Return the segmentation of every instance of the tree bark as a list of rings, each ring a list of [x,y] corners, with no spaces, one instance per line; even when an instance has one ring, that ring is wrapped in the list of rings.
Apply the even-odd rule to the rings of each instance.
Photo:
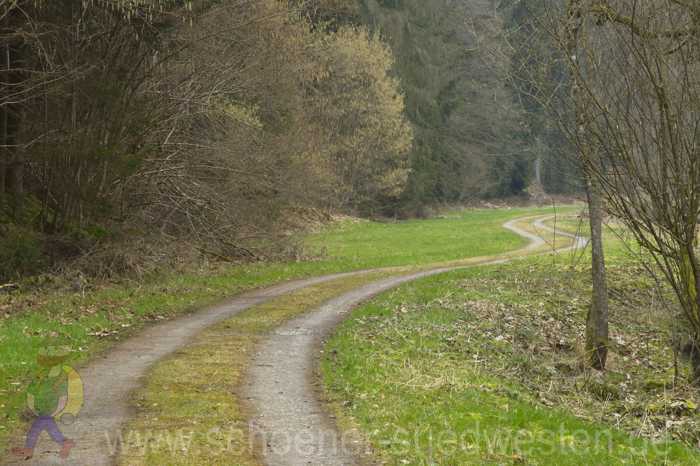
[[[586,322],[586,351],[591,367],[601,370],[605,368],[607,358],[609,333],[608,328],[608,320],[609,308],[602,231],[603,212],[602,199],[596,183],[593,179],[589,178],[586,183],[586,187],[589,209],[589,217],[591,233],[591,238],[590,242],[592,255],[592,299]]]
[[[1,109],[2,117],[2,140],[0,141],[3,147],[0,150],[1,155],[0,158],[0,200],[4,201],[7,191],[7,176],[8,168],[11,158],[11,153],[8,147],[8,131],[9,119],[7,105]]]
[[[24,162],[18,152],[16,150],[11,159],[11,163],[7,168],[6,181],[7,189],[9,193],[11,205],[11,210],[13,218],[17,221],[21,219],[23,211],[25,190],[24,189]]]
[[[7,104],[0,109],[2,117],[0,130],[2,131],[0,144],[1,143],[3,147],[0,150],[0,208],[4,208],[6,207],[5,203],[7,190],[7,168],[10,161],[10,152],[7,146],[8,134],[8,128],[9,120]],[[6,48],[6,59],[8,63],[5,64],[9,73],[9,45]]]
[[[692,382],[697,385],[700,385],[700,330],[700,286],[700,267],[696,253],[696,249],[697,237],[695,233],[696,228],[692,219],[693,224],[691,229],[689,225],[688,230],[692,230],[686,238],[688,243],[680,247],[682,260],[680,260],[679,275],[680,286],[686,299],[680,301],[683,307],[692,330],[690,333],[690,341],[683,350],[684,356],[687,356],[692,369]]]
[[[19,119],[17,106],[6,104],[2,108],[2,162],[0,170],[1,187],[8,198],[12,215],[15,220],[19,220],[22,215],[24,196],[24,162],[21,152],[18,148],[17,136],[19,128]],[[18,48],[7,45],[4,51],[3,63],[7,81],[13,85],[22,81],[16,68],[19,53]]]
[[[535,146],[537,152],[534,164],[535,173],[535,177],[536,183],[540,186],[544,186],[542,178],[542,174],[543,156],[544,145],[540,137],[537,137]]]
[[[591,367],[601,370],[605,368],[608,344],[608,298],[602,232],[603,208],[600,190],[594,175],[587,172],[586,166],[590,161],[590,147],[586,139],[587,117],[586,108],[581,95],[582,83],[578,57],[582,31],[584,24],[583,5],[581,0],[569,0],[566,34],[566,50],[570,60],[570,72],[573,80],[571,95],[575,112],[576,134],[579,160],[584,172],[589,209],[589,217],[591,233],[592,267],[592,298],[586,322],[586,356]]]

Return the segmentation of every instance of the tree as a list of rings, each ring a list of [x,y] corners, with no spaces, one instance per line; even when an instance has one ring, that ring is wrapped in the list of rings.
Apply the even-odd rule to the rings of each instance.
[[[380,41],[360,28],[344,25],[352,19],[352,2],[333,0],[281,2],[277,0],[182,1],[60,0],[49,2],[29,0],[2,4],[0,50],[5,50],[0,102],[3,149],[0,166],[0,241],[12,230],[47,243],[32,245],[61,259],[101,248],[106,257],[113,253],[108,240],[132,242],[133,236],[188,245],[218,259],[253,258],[291,251],[290,238],[299,213],[316,209],[371,210],[394,200],[403,189],[407,175],[406,154],[413,137],[403,115],[403,97],[394,78],[388,76],[392,55]],[[1,267],[12,262],[0,257],[0,276],[16,272]]]
[[[564,54],[563,59],[568,65],[570,79],[544,99],[553,102],[550,107],[564,125],[579,151],[579,159],[590,186],[589,194],[599,194],[606,204],[606,210],[624,222],[640,245],[651,255],[675,292],[682,311],[677,320],[686,330],[690,342],[685,348],[690,353],[694,380],[700,381],[700,270],[697,252],[697,229],[700,201],[700,161],[697,141],[700,124],[700,83],[697,78],[700,65],[700,6],[693,2],[620,0],[615,2],[587,0],[569,0],[567,10],[558,10],[560,2],[555,1],[550,4],[554,20],[545,27]],[[568,85],[572,86],[572,92],[560,91]]]
[[[554,93],[558,85],[570,90],[570,86],[565,78],[568,74],[566,61],[551,34],[542,27],[543,19],[548,13],[548,1],[518,1],[504,8],[507,19],[506,39],[509,49],[510,60],[504,60],[508,66],[501,71],[508,77],[509,86],[513,89],[514,96],[525,112],[524,120],[527,130],[527,147],[534,165],[533,182],[540,184],[548,193],[578,193],[585,192],[580,167],[576,161],[574,144],[571,144],[548,108],[549,102],[548,97]]]
[[[598,179],[590,175],[589,170],[584,169],[585,185],[588,202],[589,220],[591,232],[590,242],[592,258],[592,300],[586,320],[586,350],[591,367],[601,370],[605,368],[608,348],[608,316],[609,312],[606,275],[602,233],[603,207]],[[587,128],[589,124],[589,112],[582,95],[583,89],[582,77],[585,71],[581,69],[579,58],[581,51],[581,37],[586,32],[582,29],[586,24],[582,8],[582,0],[569,0],[563,41],[567,57],[570,64],[569,69],[572,78],[571,95],[574,110],[575,138],[578,151],[577,155],[583,166],[587,168],[586,161],[590,160],[592,149],[587,138]]]
[[[529,16],[530,20],[520,19],[518,28],[511,32],[510,41],[516,51],[514,62],[519,66],[511,73],[510,80],[532,115],[530,131],[535,134],[548,125],[558,126],[560,134],[568,140],[563,149],[573,148],[571,155],[564,150],[559,153],[559,157],[573,156],[575,166],[579,167],[587,197],[590,228],[592,295],[586,321],[585,344],[587,365],[600,370],[605,369],[608,347],[608,297],[602,233],[604,206],[598,179],[592,175],[586,162],[594,149],[587,133],[592,115],[584,97],[583,78],[589,71],[578,58],[585,49],[585,41],[589,31],[583,8],[583,0],[554,0],[528,5],[534,9],[530,14],[518,13],[522,17]],[[533,38],[530,42],[523,40],[523,36]]]
[[[419,211],[420,204],[440,202],[460,202],[478,197],[510,195],[520,193],[529,181],[527,140],[524,131],[522,106],[515,101],[503,75],[490,62],[489,49],[503,44],[504,13],[488,2],[433,0],[382,1],[368,0],[362,2],[362,18],[389,43],[396,57],[394,71],[405,93],[407,117],[414,127],[415,143],[410,154],[411,172],[402,205],[408,211]],[[509,63],[510,57],[505,57],[499,65]]]
[[[698,141],[700,122],[700,6],[694,2],[626,0],[614,3],[602,1],[578,2],[581,20],[596,30],[582,41],[575,71],[580,90],[580,105],[586,108],[587,117],[582,138],[591,149],[582,160],[591,179],[598,184],[611,212],[625,223],[641,246],[652,255],[675,292],[682,310],[682,319],[690,339],[691,358],[694,380],[700,380],[700,265],[697,249],[697,228],[700,211],[700,156]]]
[[[371,213],[397,200],[404,190],[409,171],[407,156],[412,144],[412,130],[404,118],[404,102],[397,79],[390,77],[393,60],[391,52],[376,35],[370,35],[364,28],[342,27],[337,31],[320,39],[317,44],[318,58],[322,71],[321,76],[309,86],[314,96],[315,122],[328,135],[321,148],[332,165],[334,194],[340,205],[354,206],[367,213]]]

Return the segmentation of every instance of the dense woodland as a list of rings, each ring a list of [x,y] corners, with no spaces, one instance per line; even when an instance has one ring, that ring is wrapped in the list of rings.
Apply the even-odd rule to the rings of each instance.
[[[287,231],[289,220],[310,209],[361,209],[367,211],[401,195],[409,169],[406,161],[413,133],[403,114],[403,97],[397,79],[389,75],[393,60],[389,48],[360,25],[340,25],[314,17],[300,5],[239,0],[228,2],[164,2],[74,1],[5,3],[3,14],[3,155],[1,167],[3,275],[12,275],[62,257],[82,255],[110,239],[132,242],[151,237],[190,243],[203,252],[221,258],[254,257],[261,253],[274,254],[275,237]]]
[[[96,273],[109,273],[131,267],[119,244],[142,247],[137,255],[159,260],[145,245],[189,244],[200,253],[222,259],[255,258],[294,253],[289,237],[307,218],[334,212],[386,216],[422,214],[425,206],[522,193],[537,177],[552,193],[576,190],[576,170],[566,163],[560,142],[502,71],[518,65],[505,31],[517,28],[520,19],[512,7],[495,9],[492,2],[307,0],[224,1],[144,0],[50,1],[2,1],[2,64],[0,190],[0,254],[4,278],[39,271],[74,257],[101,257]]]
[[[526,91],[514,83],[530,53],[530,46],[524,51],[523,30],[538,12],[521,2],[426,0],[380,1],[367,0],[363,2],[363,20],[387,40],[396,56],[395,72],[399,77],[406,95],[406,113],[415,129],[415,141],[411,154],[412,171],[404,197],[405,202],[419,205],[437,201],[460,202],[477,197],[517,195],[537,179],[551,193],[576,192],[580,187],[576,169],[556,124],[548,121],[541,107],[533,104]],[[541,53],[553,53],[551,45]]]

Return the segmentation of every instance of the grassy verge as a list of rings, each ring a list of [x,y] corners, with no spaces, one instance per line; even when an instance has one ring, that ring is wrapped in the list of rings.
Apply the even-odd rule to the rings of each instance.
[[[129,465],[163,464],[174,465],[230,464],[245,465],[257,464],[251,439],[248,434],[246,418],[236,395],[255,346],[267,333],[287,320],[321,304],[328,299],[385,276],[381,273],[346,278],[304,289],[248,310],[202,333],[193,343],[157,365],[148,377],[146,386],[136,394],[135,402],[139,412],[122,434],[125,442],[120,464]]]
[[[328,343],[322,367],[328,394],[344,423],[361,428],[381,458],[391,464],[699,464],[700,452],[697,448],[700,395],[682,380],[675,380],[668,318],[650,281],[617,240],[607,241],[611,292],[611,335],[613,344],[607,373],[589,372],[580,365],[583,323],[591,288],[586,258],[572,265],[572,256],[528,258],[511,264],[462,270],[408,284],[356,310]],[[574,230],[578,222],[570,221],[561,226]]]
[[[146,325],[186,313],[242,291],[286,280],[337,272],[385,266],[425,265],[437,258],[448,260],[500,252],[519,247],[523,242],[521,238],[500,228],[503,222],[516,217],[551,212],[551,209],[514,209],[510,210],[477,210],[449,214],[444,218],[426,221],[429,228],[422,222],[404,222],[377,224],[371,222],[345,223],[309,238],[310,248],[318,253],[322,244],[328,244],[327,255],[316,261],[289,263],[239,265],[150,277],[139,283],[113,284],[82,292],[65,291],[0,294],[0,455],[6,451],[10,435],[22,425],[21,414],[24,404],[24,393],[36,369],[36,356],[40,348],[49,345],[64,345],[73,349],[72,365],[81,365],[97,353],[107,349],[117,340],[126,338]]]

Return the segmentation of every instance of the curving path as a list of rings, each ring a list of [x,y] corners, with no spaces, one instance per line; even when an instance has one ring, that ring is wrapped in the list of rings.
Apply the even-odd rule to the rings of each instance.
[[[250,422],[250,429],[264,463],[272,466],[285,465],[297,466],[302,465],[334,466],[356,464],[362,459],[361,444],[350,434],[341,434],[333,421],[325,411],[318,395],[316,371],[322,340],[355,306],[377,294],[406,282],[464,267],[439,268],[381,280],[361,287],[331,300],[318,308],[279,327],[259,349],[252,363],[244,393],[250,411],[254,413]],[[524,251],[532,252],[546,245],[544,238],[518,228],[514,219],[503,226],[531,241]],[[583,247],[585,239],[557,231],[557,235],[574,238],[573,245],[558,251]],[[470,266],[503,263],[509,259],[486,259]],[[553,232],[551,228],[543,224],[544,218],[533,222],[538,229]]]
[[[304,465],[309,464],[329,465],[353,463],[357,456],[350,446],[340,444],[338,431],[323,412],[314,394],[312,371],[320,339],[356,304],[376,294],[405,282],[455,269],[460,267],[443,267],[378,281],[334,299],[304,317],[292,321],[278,329],[261,348],[253,363],[247,393],[255,417],[251,425],[264,441],[264,460],[270,464]],[[130,394],[142,384],[143,377],[156,362],[187,344],[197,333],[246,309],[302,288],[341,278],[377,271],[365,270],[292,281],[263,289],[247,292],[220,305],[209,307],[197,313],[150,327],[140,334],[121,343],[80,371],[85,385],[85,404],[77,423],[60,426],[66,437],[78,440],[68,460],[59,459],[57,448],[47,451],[35,451],[35,456],[29,462],[16,457],[3,458],[0,463],[29,465],[62,464],[97,466],[113,464],[119,450],[122,426],[131,415]],[[524,251],[532,252],[546,244],[542,238],[515,226],[522,218],[505,223],[504,227],[530,240]],[[285,438],[299,433],[309,433],[308,441],[288,455],[279,448]],[[508,259],[483,260],[472,265],[503,263]],[[536,227],[551,231],[547,226],[535,223]],[[39,446],[52,447],[51,442],[41,442]]]
[[[39,443],[39,447],[51,447],[48,451],[36,450],[33,459],[26,461],[17,457],[9,457],[2,460],[2,464],[32,465],[61,464],[99,466],[112,464],[119,449],[120,436],[127,435],[119,429],[131,415],[130,394],[142,385],[142,379],[156,362],[185,345],[199,332],[246,309],[302,288],[336,279],[368,272],[362,271],[322,276],[308,279],[291,281],[264,289],[247,292],[222,304],[207,308],[194,314],[151,326],[138,335],[119,344],[103,356],[96,359],[80,371],[85,389],[85,403],[77,422],[70,425],[59,425],[66,438],[77,440],[68,460],[61,460],[57,453],[59,448],[49,441]]]

